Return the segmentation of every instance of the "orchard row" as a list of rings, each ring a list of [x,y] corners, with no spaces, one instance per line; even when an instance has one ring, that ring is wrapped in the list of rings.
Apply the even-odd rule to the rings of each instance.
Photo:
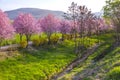
[[[76,38],[78,33],[79,37],[90,36],[93,34],[95,34],[97,35],[104,32],[112,29],[114,27],[109,24],[106,24],[105,20],[103,18],[96,16],[89,11],[85,6],[78,6],[75,3],[72,3],[68,13],[64,14],[64,19],[62,19],[58,18],[51,14],[49,14],[46,16],[42,18],[36,19],[30,14],[28,13],[21,13],[15,18],[13,22],[10,21],[10,20],[5,13],[1,10],[0,11],[0,39],[1,41],[5,39],[12,38],[14,35],[16,33],[20,35],[20,40],[22,40],[22,36],[25,35],[28,43],[29,39],[30,41],[30,37],[34,34],[38,34],[41,35],[41,33],[45,33],[47,35],[48,41],[49,43],[50,41],[51,35],[54,33],[61,33],[62,35],[66,34],[73,35],[74,37],[72,38]],[[64,37],[62,36],[62,40],[64,40]],[[77,7],[77,9],[76,10],[76,5]]]

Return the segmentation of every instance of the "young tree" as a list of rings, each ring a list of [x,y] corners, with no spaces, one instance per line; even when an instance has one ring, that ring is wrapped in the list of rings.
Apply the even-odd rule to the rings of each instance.
[[[36,23],[36,21],[32,15],[27,13],[20,13],[22,14],[18,14],[20,15],[15,19],[13,23],[14,27],[16,30],[16,31],[20,36],[20,40],[22,40],[22,35],[26,35],[27,42],[28,42],[32,34],[37,33],[39,32],[39,28],[35,25]]]
[[[77,18],[79,30],[79,34],[81,38],[87,35],[87,34],[91,35],[93,22],[92,21],[94,17],[94,16],[89,9],[85,6],[78,6],[77,12],[78,16]]]
[[[49,14],[47,16],[42,19],[41,19],[40,23],[41,21],[41,27],[42,31],[46,33],[48,38],[48,44],[50,44],[50,38],[52,34],[58,32],[59,26],[59,19],[54,16],[55,15]]]
[[[66,18],[64,19],[72,20],[73,22],[73,26],[71,30],[71,31],[74,35],[75,48],[75,52],[76,54],[77,43],[76,39],[77,35],[77,23],[76,25],[77,21],[76,22],[77,18],[77,4],[73,2],[72,2],[70,7],[68,7],[68,11],[69,12],[65,13],[64,17]]]
[[[62,40],[64,40],[64,39],[63,35],[66,34],[70,33],[71,29],[71,25],[70,21],[66,20],[61,20],[60,23],[59,30],[62,34]]]
[[[0,42],[1,44],[2,40],[12,38],[13,35],[15,30],[14,29],[10,22],[9,18],[7,16],[4,12],[3,13],[1,9],[0,11]]]
[[[93,26],[94,24],[93,19],[94,21],[94,16],[91,11],[92,10],[90,10],[85,6],[78,6],[77,9],[77,20],[78,32],[80,36],[81,40],[79,42],[78,40],[77,47],[77,51],[76,49],[77,53],[81,53],[82,49],[86,48],[85,47],[84,43],[86,39],[85,38],[86,36],[90,37],[92,33],[92,29],[95,28]],[[90,44],[90,41],[89,42]]]
[[[43,32],[41,26],[41,18],[37,20],[36,25],[38,29],[39,27],[38,35],[39,33],[39,37],[41,37],[41,33]]]
[[[105,20],[102,18],[99,19],[99,25],[100,23],[99,28],[100,33],[105,33],[108,29],[109,31],[110,26],[106,24]]]

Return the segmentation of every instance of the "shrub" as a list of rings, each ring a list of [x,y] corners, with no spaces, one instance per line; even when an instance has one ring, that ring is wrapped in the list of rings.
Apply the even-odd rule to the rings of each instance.
[[[63,34],[63,39],[65,40],[67,40],[65,39],[70,40],[72,36],[69,34]]]
[[[48,43],[48,42],[47,38],[43,37],[38,38],[40,39],[33,39],[32,42],[33,40],[33,45],[37,46],[42,45],[44,45]]]
[[[116,67],[111,70],[108,72],[106,77],[105,80],[120,80],[120,66],[118,67]]]
[[[21,40],[20,45],[22,48],[26,48],[28,44],[27,41],[22,41]]]
[[[62,44],[66,46],[74,46],[74,41],[70,40],[64,40],[64,42]]]
[[[48,43],[48,39],[44,37],[42,37],[39,39],[40,43],[38,44],[43,45],[44,45]]]
[[[38,46],[40,45],[40,40],[39,39],[35,39],[31,42],[33,42],[33,45]]]
[[[55,35],[53,36],[51,36],[50,40],[52,44],[56,44],[58,42],[59,38],[59,36]]]
[[[77,43],[78,43],[83,46],[87,48],[92,46],[96,44],[97,43],[97,39],[93,39],[85,37],[86,38],[79,38],[77,39]]]

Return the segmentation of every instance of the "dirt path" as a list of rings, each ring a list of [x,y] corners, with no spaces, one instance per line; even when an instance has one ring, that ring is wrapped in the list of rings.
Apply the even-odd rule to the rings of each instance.
[[[86,55],[82,55],[84,56],[82,58],[78,58],[72,62],[61,72],[54,76],[53,76],[52,80],[56,80],[61,77],[70,72],[73,68],[77,67],[80,63],[87,59],[89,55],[90,55],[97,49],[99,45],[95,45],[94,47],[90,48],[87,50],[86,51],[84,54]]]
[[[15,49],[20,47],[20,44],[13,44],[9,45],[0,47],[0,51],[5,51],[10,49],[14,49],[15,47]],[[30,42],[29,40],[28,45],[32,45],[33,44],[31,40]]]
[[[97,75],[95,77],[94,75],[94,80],[103,80],[103,77],[106,72],[108,72],[108,70],[104,70],[100,71],[102,68],[103,70],[104,65],[106,65],[106,63],[104,63],[102,64],[97,66],[93,68],[92,69],[88,67],[89,68],[87,68],[83,71],[82,72],[77,74],[72,77],[72,80],[79,80],[79,78],[85,78],[89,76],[91,76],[95,74]],[[98,61],[102,59],[109,53],[115,49],[115,48],[119,46],[115,44],[117,43],[112,43],[114,44],[108,47],[108,48],[101,52],[101,54],[100,54],[95,58],[99,60]],[[95,63],[97,62],[95,62],[90,65],[91,66],[95,65]],[[103,56],[103,54],[104,54],[104,55]],[[95,60],[94,59],[94,61],[95,61]],[[104,73],[104,74],[103,75],[103,73]]]

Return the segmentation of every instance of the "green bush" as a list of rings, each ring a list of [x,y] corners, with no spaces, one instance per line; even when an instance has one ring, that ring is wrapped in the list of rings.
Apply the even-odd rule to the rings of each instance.
[[[120,66],[118,67],[116,67],[111,70],[108,72],[106,77],[105,80],[120,80]]]
[[[74,41],[70,40],[64,40],[64,42],[62,44],[66,46],[74,46]]]
[[[43,37],[38,38],[40,39],[34,39],[32,40],[33,44],[33,45],[38,46],[47,44],[48,42],[47,38]]]
[[[57,35],[53,35],[50,37],[50,41],[52,44],[56,44],[58,42],[59,38],[59,36]]]
[[[28,44],[27,41],[22,41],[21,40],[20,45],[22,48],[26,48]]]
[[[38,40],[40,40],[40,45],[44,45],[48,43],[48,39],[44,37],[42,37]]]
[[[63,34],[63,39],[65,40],[69,38],[69,35],[65,34]]]
[[[82,38],[78,38],[77,40],[77,44],[78,43],[81,45],[85,46],[86,48],[94,45],[97,43],[97,39],[93,39],[86,37]]]
[[[40,40],[39,39],[35,39],[31,42],[33,42],[33,45],[38,46],[40,45]]]
[[[66,40],[67,39],[68,40],[72,40],[70,39],[74,38],[74,34],[63,34],[63,39]]]

